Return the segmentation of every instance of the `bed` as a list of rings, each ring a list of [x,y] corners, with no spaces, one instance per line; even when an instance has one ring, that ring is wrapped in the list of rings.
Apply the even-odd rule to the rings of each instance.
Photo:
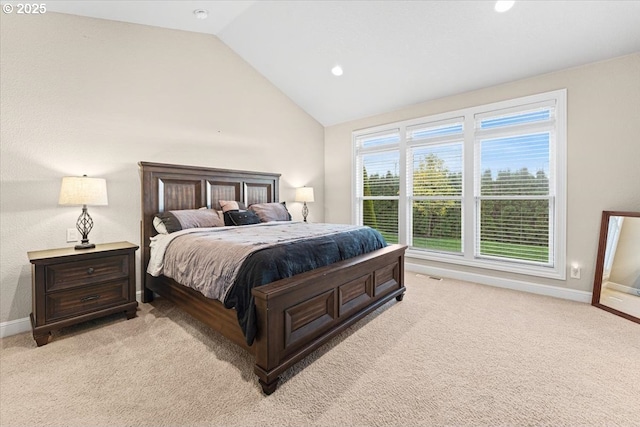
[[[393,299],[401,301],[404,295],[404,245],[392,245],[254,288],[250,291],[255,304],[256,335],[250,346],[238,321],[236,310],[227,308],[218,300],[205,297],[202,293],[162,275],[155,277],[147,273],[150,257],[150,242],[157,233],[152,221],[158,212],[217,207],[220,200],[243,202],[247,206],[260,203],[274,203],[279,201],[279,174],[219,169],[145,162],[140,162],[142,222],[141,226],[142,302],[153,302],[154,293],[170,301],[192,316],[245,349],[255,356],[255,373],[264,393],[268,395],[275,391],[282,373],[333,337],[379,307]]]

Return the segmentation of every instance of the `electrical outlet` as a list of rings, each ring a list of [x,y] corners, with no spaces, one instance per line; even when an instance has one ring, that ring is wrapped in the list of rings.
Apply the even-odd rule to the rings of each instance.
[[[580,267],[576,265],[572,265],[570,269],[570,277],[576,279],[580,279],[581,275],[581,269]]]
[[[78,240],[78,238],[77,229],[73,228],[70,228],[66,230],[66,241],[69,242],[77,242]]]

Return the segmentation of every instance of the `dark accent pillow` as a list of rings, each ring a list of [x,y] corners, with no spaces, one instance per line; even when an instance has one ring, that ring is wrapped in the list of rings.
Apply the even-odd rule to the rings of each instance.
[[[261,222],[282,221],[291,221],[291,216],[286,207],[286,202],[280,203],[268,203],[254,204],[249,206],[249,210],[255,212],[260,219]]]
[[[229,212],[239,212],[237,211],[226,211],[228,212],[223,212],[223,218],[225,227],[226,226],[234,226],[234,224],[229,214],[231,213]]]
[[[216,203],[221,206],[220,207],[223,213],[224,226],[233,226],[235,225],[228,214],[229,212],[236,211],[245,211],[246,207],[243,202],[231,201],[220,200]]]
[[[225,212],[225,218],[228,216],[233,225],[240,226],[260,223],[260,218],[252,211],[247,210],[243,211],[236,210],[238,211],[233,211]]]
[[[224,226],[224,222],[220,217],[217,211],[210,209],[193,209],[191,210],[180,210],[161,212],[157,214],[154,219],[154,226],[159,233],[164,234],[191,228],[210,227]]]

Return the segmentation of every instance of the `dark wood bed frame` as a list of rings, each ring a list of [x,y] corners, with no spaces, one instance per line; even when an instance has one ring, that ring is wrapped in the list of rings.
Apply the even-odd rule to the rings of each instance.
[[[150,237],[157,234],[152,223],[155,214],[166,210],[193,209],[202,207],[217,208],[219,200],[234,200],[244,202],[247,206],[254,203],[278,202],[279,174],[229,170],[144,162],[140,162],[142,189],[142,230],[141,243],[142,299],[145,303],[153,300],[154,292],[172,302],[191,315],[255,355],[255,372],[265,394],[271,394],[277,387],[280,374],[346,328],[392,299],[402,300],[405,291],[404,280],[404,256],[406,245],[391,245],[379,250],[252,289],[257,313],[258,333],[252,346],[248,346],[238,323],[235,310],[225,308],[221,302],[207,298],[198,292],[164,276],[154,277],[146,273],[150,254],[149,249]]]

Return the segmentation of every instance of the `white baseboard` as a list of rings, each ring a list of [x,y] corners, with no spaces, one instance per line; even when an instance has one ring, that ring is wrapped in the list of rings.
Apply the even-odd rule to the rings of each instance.
[[[550,296],[570,300],[587,303],[591,302],[592,295],[590,292],[574,290],[546,285],[536,284],[534,283],[500,278],[478,274],[457,271],[453,270],[408,263],[405,262],[405,267],[407,271],[450,278],[515,290]],[[30,317],[26,318],[0,323],[0,338],[6,337],[30,331],[31,327]],[[141,291],[136,292],[136,299],[141,303]]]
[[[31,331],[31,326],[30,317],[19,319],[0,323],[0,338],[8,337],[14,335],[22,333]],[[141,297],[141,292],[137,290],[136,295],[136,300],[140,303],[142,302]]]
[[[592,292],[575,290],[553,286],[502,278],[474,273],[464,272],[454,270],[409,263],[405,262],[405,269],[408,271],[434,276],[444,277],[498,287],[521,291],[575,301],[579,302],[590,303],[592,299]]]
[[[31,326],[30,317],[19,319],[0,323],[0,338],[2,338],[22,333],[27,332],[31,330]]]

